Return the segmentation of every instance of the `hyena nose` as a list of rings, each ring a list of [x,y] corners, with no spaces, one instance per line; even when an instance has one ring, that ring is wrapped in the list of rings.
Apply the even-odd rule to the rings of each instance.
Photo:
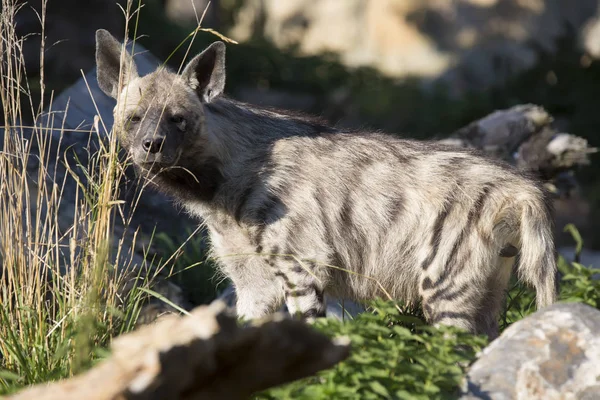
[[[164,141],[164,139],[159,137],[154,137],[156,138],[148,138],[143,140],[142,145],[145,151],[150,153],[153,154],[160,152],[162,146]]]

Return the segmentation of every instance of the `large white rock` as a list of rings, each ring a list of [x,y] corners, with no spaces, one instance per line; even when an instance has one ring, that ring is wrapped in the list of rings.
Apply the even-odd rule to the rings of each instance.
[[[479,399],[483,398],[492,400],[515,399],[529,400],[578,399],[600,399],[600,311],[584,304],[571,303],[569,304],[556,304],[538,312],[512,325],[497,339],[488,346],[469,371],[463,399]]]

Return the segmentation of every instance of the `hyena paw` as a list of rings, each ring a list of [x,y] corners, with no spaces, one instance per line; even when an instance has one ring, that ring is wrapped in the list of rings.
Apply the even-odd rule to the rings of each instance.
[[[322,291],[317,289],[315,286],[310,288],[302,289],[286,292],[286,303],[289,313],[294,317],[313,322],[316,318],[325,317],[326,311],[325,304],[323,298]]]

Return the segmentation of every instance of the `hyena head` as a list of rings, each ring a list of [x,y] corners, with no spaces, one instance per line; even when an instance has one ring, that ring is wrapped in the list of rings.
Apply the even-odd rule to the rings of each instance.
[[[132,57],[107,30],[97,30],[96,35],[96,56],[98,84],[102,91],[118,101],[114,111],[115,127],[120,143],[132,157],[133,163],[142,169],[155,172],[177,166],[186,158],[202,158],[202,153],[207,151],[209,140],[204,121],[203,104],[210,102],[222,93],[225,85],[225,46],[223,42],[215,42],[188,63],[180,75],[161,68],[150,74],[143,77],[139,77]]]

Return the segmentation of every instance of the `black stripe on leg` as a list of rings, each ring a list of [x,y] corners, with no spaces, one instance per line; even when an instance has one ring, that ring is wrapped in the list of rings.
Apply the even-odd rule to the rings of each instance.
[[[297,273],[301,273],[306,272],[304,268],[300,265],[297,262],[292,268],[292,272]]]
[[[312,308],[311,308],[303,313],[302,316],[304,319],[311,318],[318,318],[325,317],[326,315],[326,311],[324,307],[320,308],[322,309]]]
[[[292,290],[296,288],[296,285],[290,280],[288,276],[286,276],[283,272],[279,271],[278,271],[274,273],[275,276],[281,278],[288,289],[292,289]]]
[[[467,229],[478,223],[478,222],[482,215],[485,203],[489,196],[491,191],[494,187],[493,185],[489,185],[484,187],[482,192],[475,202],[473,207],[470,211],[468,216],[466,229]]]
[[[275,264],[275,260],[278,256],[280,254],[280,250],[279,246],[275,245],[268,253],[267,263],[272,266],[276,265]]]
[[[291,269],[292,272],[300,274],[305,273],[310,274],[312,270],[313,271],[315,270],[316,266],[314,262],[310,261],[304,261],[300,262],[295,262]]]
[[[423,290],[427,290],[433,288],[434,286],[433,282],[432,281],[429,277],[427,277],[423,280],[422,284],[422,288]]]
[[[256,247],[255,252],[260,255],[263,251],[263,238],[266,227],[266,225],[262,224],[257,227],[257,228],[254,239]]]
[[[286,297],[296,297],[309,296],[314,294],[318,302],[322,304],[324,301],[324,292],[317,285],[313,283],[307,287],[301,289],[287,290],[285,292]],[[288,279],[287,281],[291,285],[292,283]]]
[[[451,272],[456,263],[456,258],[459,250],[471,232],[474,225],[476,225],[481,217],[487,199],[493,186],[491,185],[483,188],[482,192],[475,202],[467,217],[467,221],[464,227],[454,243],[450,253],[450,255],[444,267],[442,275],[443,279],[437,281],[439,282],[444,280]]]
[[[445,267],[440,276],[434,283],[428,278],[424,279],[422,286],[424,290],[429,289],[440,286],[441,284],[445,283],[447,279],[455,277],[458,273],[460,269],[454,268],[454,265],[462,265],[466,264],[471,256],[471,250],[468,248],[463,258],[458,262],[454,256],[447,261]],[[444,288],[440,290],[445,290],[449,289],[449,287]]]
[[[471,282],[467,282],[454,290],[450,290],[454,288],[454,285],[450,285],[444,288],[439,289],[434,292],[431,296],[427,297],[427,302],[434,303],[439,300],[448,301],[452,301],[457,299],[462,296],[470,294],[469,288],[474,284]]]
[[[316,297],[316,303],[306,311],[299,310],[295,313],[298,314],[303,318],[313,318],[325,316],[324,291],[314,283],[308,287],[300,289],[287,290],[285,291],[286,303],[294,301],[301,297],[308,297],[311,302],[315,303],[314,300]]]

